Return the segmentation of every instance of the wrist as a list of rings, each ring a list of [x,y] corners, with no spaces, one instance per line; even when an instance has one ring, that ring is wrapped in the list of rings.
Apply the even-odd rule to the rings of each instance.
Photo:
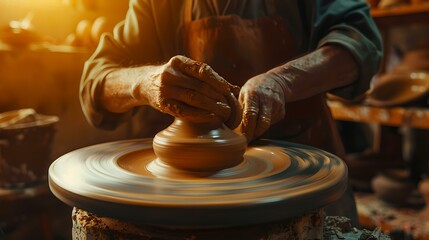
[[[152,66],[154,65],[149,65],[145,66],[140,66],[129,69],[128,75],[124,77],[130,81],[129,91],[130,90],[129,94],[132,98],[132,102],[137,106],[144,105],[150,105],[150,100],[151,90],[153,90],[153,85],[161,75],[163,71],[164,66],[162,65]]]
[[[267,72],[268,78],[271,79],[278,84],[278,85],[282,91],[286,101],[291,98],[292,94],[293,94],[292,87],[292,81],[289,79],[297,76],[290,75],[291,71],[289,70],[290,66],[286,66],[288,65],[286,63],[285,65],[279,66],[272,69]]]
[[[101,96],[101,102],[105,109],[111,112],[118,113],[126,112],[135,106],[142,105],[144,95],[138,90],[144,88],[140,86],[138,78],[137,69],[135,68],[121,68],[115,70],[111,72],[105,77],[103,87],[103,92]]]
[[[136,106],[139,105],[147,105],[148,103],[146,80],[147,81],[145,74],[142,74],[144,71],[143,67],[135,67],[131,69],[128,70],[130,71],[128,76],[126,77],[128,78],[130,82],[129,89],[129,95],[131,96],[133,104]]]

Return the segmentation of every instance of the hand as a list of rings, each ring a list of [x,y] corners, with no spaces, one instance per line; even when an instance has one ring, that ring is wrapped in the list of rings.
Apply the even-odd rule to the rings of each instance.
[[[255,138],[258,137],[268,130],[270,126],[284,118],[285,114],[285,93],[280,83],[281,79],[275,74],[264,73],[256,76],[248,80],[241,89],[239,97],[239,101],[243,108],[243,118],[240,126],[240,130],[246,137],[249,142]]]
[[[239,87],[230,84],[215,72],[211,67],[204,63],[192,60],[183,56],[174,56],[169,62],[154,69],[149,78],[139,81],[139,86],[135,95],[142,95],[148,104],[160,111],[185,120],[195,122],[205,122],[212,121],[219,117],[222,122],[235,122],[233,121],[228,121],[231,115],[231,106],[236,104],[237,100],[231,93],[239,94]],[[232,127],[236,127],[237,123],[232,123]]]

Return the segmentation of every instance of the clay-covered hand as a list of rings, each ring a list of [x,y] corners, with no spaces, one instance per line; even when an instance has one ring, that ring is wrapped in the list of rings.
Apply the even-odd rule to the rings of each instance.
[[[358,66],[353,57],[348,50],[337,45],[325,45],[320,48],[310,53],[272,69],[267,72],[252,78],[242,87],[239,98],[240,103],[243,107],[243,117],[240,130],[246,135],[248,142],[260,136],[273,124],[281,120],[285,117],[285,104],[289,102],[297,101],[338,88],[350,85],[358,79]],[[341,69],[336,67],[341,65]]]
[[[174,56],[169,62],[153,68],[150,74],[146,79],[139,81],[133,92],[133,97],[143,99],[149,105],[160,111],[185,120],[195,122],[203,122],[212,121],[218,118],[223,122],[228,122],[233,129],[238,125],[235,121],[230,121],[230,116],[237,114],[231,114],[232,108],[237,105],[237,100],[232,93],[238,95],[239,87],[230,84],[223,78],[216,73],[210,66],[204,63],[192,60],[183,56]]]
[[[261,135],[268,130],[270,126],[284,118],[285,114],[285,94],[281,84],[281,79],[275,74],[265,73],[256,76],[248,80],[241,89],[239,97],[239,101],[243,109],[243,116],[240,127],[240,131],[245,135],[248,141],[249,141]]]

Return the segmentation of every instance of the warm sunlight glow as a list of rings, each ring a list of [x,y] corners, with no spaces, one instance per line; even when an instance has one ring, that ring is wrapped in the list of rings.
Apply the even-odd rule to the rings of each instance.
[[[62,0],[0,0],[0,2],[2,2],[7,5],[18,7],[24,7],[36,9],[49,8],[55,7],[62,4]]]

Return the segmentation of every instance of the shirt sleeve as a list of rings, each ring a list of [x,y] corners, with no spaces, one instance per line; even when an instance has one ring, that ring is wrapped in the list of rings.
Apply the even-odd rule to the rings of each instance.
[[[104,109],[101,105],[99,100],[101,95],[105,78],[108,74],[118,68],[158,62],[160,61],[161,49],[157,36],[155,21],[151,10],[151,2],[147,1],[131,0],[125,20],[119,23],[115,28],[113,34],[103,34],[100,40],[98,47],[89,59],[85,63],[80,85],[80,99],[83,112],[89,123],[95,127],[106,129],[114,129],[121,123],[131,118],[135,109],[125,113],[112,113]]]
[[[345,48],[351,53],[359,67],[359,75],[357,80],[350,85],[332,90],[331,93],[340,97],[347,99],[353,99],[361,95],[369,89],[371,79],[377,72],[381,63],[382,53],[382,39],[377,27],[369,12],[369,5],[363,0],[348,0],[350,1],[338,0],[334,1],[330,0],[326,0],[316,1],[310,0],[311,4],[307,4],[307,11],[311,12],[309,16],[308,22],[311,22],[310,47],[317,48],[329,44],[335,44]]]

